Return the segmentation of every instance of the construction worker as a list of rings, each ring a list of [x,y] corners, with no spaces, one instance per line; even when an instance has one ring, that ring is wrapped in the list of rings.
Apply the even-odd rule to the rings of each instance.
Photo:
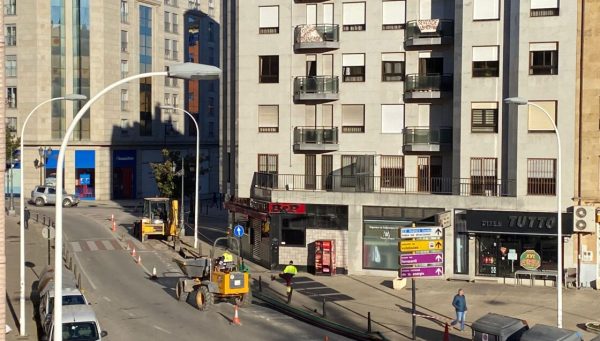
[[[278,276],[286,281],[286,286],[290,287],[291,285],[292,278],[298,273],[297,268],[293,265],[293,261],[290,261],[288,265],[284,268],[283,273],[280,273]],[[271,280],[275,280],[275,276],[271,275]]]
[[[220,269],[223,270],[227,268],[233,264],[233,255],[228,248],[222,255],[222,256],[218,258],[217,263]]]

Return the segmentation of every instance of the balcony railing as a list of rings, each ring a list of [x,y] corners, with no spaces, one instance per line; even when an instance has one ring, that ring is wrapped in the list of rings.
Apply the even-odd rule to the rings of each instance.
[[[406,26],[405,41],[406,47],[417,46],[444,45],[452,43],[454,32],[454,23],[452,20],[434,19],[430,19],[428,20],[415,20],[407,22]]]
[[[313,24],[309,25],[302,25],[296,26],[294,33],[294,50],[307,49],[335,49],[339,48],[339,25],[331,24],[320,24],[316,25]]]
[[[449,149],[452,143],[452,128],[448,127],[435,128],[425,127],[406,127],[403,131],[403,152],[437,152]]]
[[[253,187],[268,190],[302,191],[306,190],[313,191],[346,192],[366,192],[409,194],[426,194],[497,197],[504,196],[515,196],[511,189],[515,187],[515,180],[506,180],[496,179],[484,181],[478,177],[471,178],[427,177],[380,176],[366,175],[347,175],[335,174],[327,175],[287,174],[254,173]]]
[[[306,76],[302,77],[296,77],[294,81],[294,101],[309,101],[313,100],[320,101],[328,101],[337,100],[339,97],[338,91],[339,85],[339,81],[337,76]]]
[[[405,99],[437,98],[441,98],[443,92],[448,92],[452,90],[452,75],[446,74],[410,74],[405,76]]]
[[[294,152],[329,152],[339,150],[338,139],[338,127],[295,127],[294,132]]]

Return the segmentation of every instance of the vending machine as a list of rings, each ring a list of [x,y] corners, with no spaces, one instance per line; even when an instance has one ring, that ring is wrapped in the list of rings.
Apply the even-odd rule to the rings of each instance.
[[[336,273],[336,259],[335,244],[335,240],[316,240],[315,243],[315,275],[332,275]]]

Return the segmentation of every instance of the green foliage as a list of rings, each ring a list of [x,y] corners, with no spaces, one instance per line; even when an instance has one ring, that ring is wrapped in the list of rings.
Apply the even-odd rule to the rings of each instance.
[[[10,128],[6,124],[5,136],[6,158],[6,162],[9,163],[11,162],[11,156],[15,154],[13,153],[20,148],[20,138],[16,136],[16,134],[10,132],[8,128]]]
[[[181,156],[179,152],[170,151],[167,149],[162,149],[163,163],[152,163],[150,164],[161,196],[173,199],[180,199],[181,195],[181,180],[180,176],[181,166]],[[196,160],[195,155],[187,155],[184,159],[184,183],[185,189],[184,194],[188,197],[193,197],[195,186],[195,171],[191,171],[194,169]],[[199,173],[204,174],[208,169],[200,168]],[[201,157],[199,161],[201,165],[204,159]]]

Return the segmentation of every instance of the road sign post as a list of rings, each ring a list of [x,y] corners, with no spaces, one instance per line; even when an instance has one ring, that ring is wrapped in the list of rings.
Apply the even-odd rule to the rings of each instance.
[[[239,246],[240,247],[239,254],[240,252],[239,256],[242,260],[243,262],[242,247],[243,249],[242,241],[242,237],[244,234],[244,227],[238,224],[233,228],[233,232],[234,236],[238,238]]]

